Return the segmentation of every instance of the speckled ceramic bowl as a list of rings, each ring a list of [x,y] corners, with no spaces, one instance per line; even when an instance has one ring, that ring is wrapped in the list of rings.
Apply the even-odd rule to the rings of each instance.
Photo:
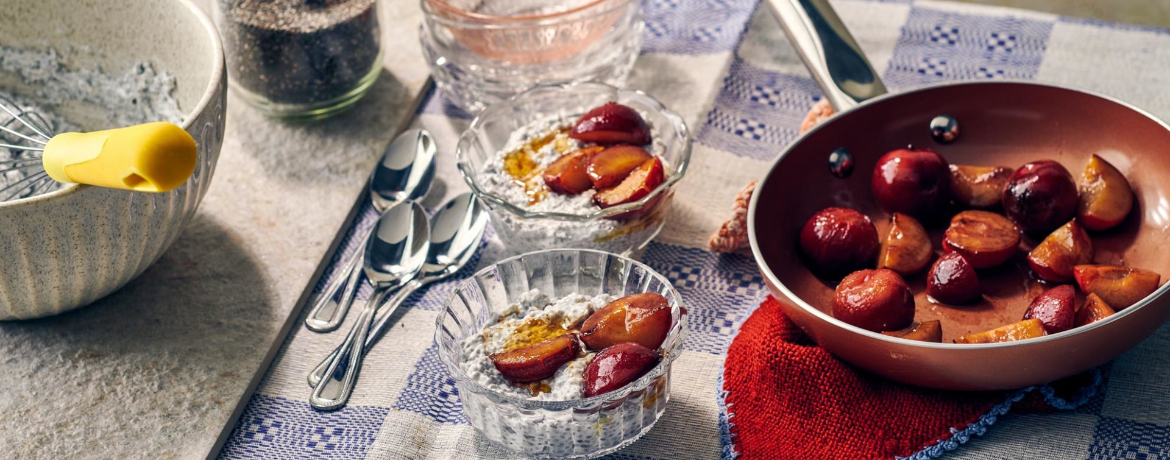
[[[194,214],[209,185],[222,143],[226,84],[221,43],[212,22],[189,0],[7,0],[0,10],[0,44],[14,48],[55,49],[67,66],[81,68],[99,67],[116,72],[146,59],[160,72],[171,72],[177,80],[174,95],[185,115],[181,124],[198,142],[198,164],[191,179],[181,187],[162,194],[145,194],[74,185],[49,194],[0,203],[0,320],[37,318],[84,306],[116,290],[145,270],[170,246]],[[30,96],[35,89],[21,85],[18,77],[0,72],[0,88]],[[70,107],[58,113],[85,128],[101,123]]]

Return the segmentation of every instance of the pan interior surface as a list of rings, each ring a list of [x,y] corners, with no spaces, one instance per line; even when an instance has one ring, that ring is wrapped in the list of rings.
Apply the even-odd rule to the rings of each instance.
[[[1077,181],[1091,154],[1098,154],[1126,174],[1135,193],[1135,207],[1124,223],[1106,232],[1091,232],[1095,263],[1123,265],[1157,271],[1166,279],[1170,271],[1170,191],[1165,179],[1170,177],[1170,128],[1142,112],[1117,101],[1074,90],[1036,83],[971,83],[932,87],[877,99],[840,115],[798,140],[779,161],[758,189],[753,227],[763,270],[808,305],[829,315],[835,283],[816,278],[802,262],[797,244],[800,228],[811,215],[828,206],[852,207],[870,217],[884,238],[890,216],[875,203],[870,190],[870,176],[878,158],[888,151],[909,146],[936,150],[952,164],[1017,167],[1034,160],[1049,159],[1062,163]],[[1050,286],[1033,278],[1024,257],[1040,239],[1025,237],[1014,258],[999,268],[979,271],[984,300],[970,306],[952,307],[931,302],[924,293],[926,270],[906,279],[916,294],[916,322],[938,319],[943,323],[943,343],[950,343],[954,338],[1019,321],[1033,298]],[[944,145],[931,140],[928,127],[930,120],[941,113],[957,118],[962,133],[957,141]],[[833,176],[828,167],[829,153],[843,147],[854,155],[854,174],[844,179]],[[941,239],[950,215],[927,225],[936,255],[942,252]]]

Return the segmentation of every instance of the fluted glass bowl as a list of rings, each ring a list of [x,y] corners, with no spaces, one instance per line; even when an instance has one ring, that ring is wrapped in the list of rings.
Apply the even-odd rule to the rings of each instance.
[[[685,317],[679,295],[668,279],[641,263],[624,257],[592,250],[555,249],[530,253],[507,259],[482,270],[456,288],[438,319],[435,337],[440,359],[454,380],[465,412],[474,427],[488,439],[516,452],[540,458],[592,458],[613,452],[633,442],[650,430],[666,408],[670,394],[670,366],[681,352]],[[663,357],[659,364],[635,382],[621,389],[589,398],[557,401],[537,401],[488,389],[467,376],[459,367],[464,358],[461,342],[477,333],[508,306],[519,302],[520,296],[532,289],[539,289],[555,299],[575,293],[591,296],[606,293],[616,296],[654,291],[666,297],[671,305],[674,324],[661,348]]]
[[[645,247],[662,229],[671,206],[674,186],[684,176],[689,164],[692,146],[689,131],[681,116],[669,110],[654,98],[640,91],[620,89],[600,83],[581,83],[569,85],[537,87],[504,102],[493,105],[479,114],[460,138],[456,151],[457,166],[464,180],[488,208],[495,229],[510,253],[516,254],[554,247],[587,248],[628,255]],[[538,121],[554,119],[574,121],[586,112],[609,101],[615,101],[639,111],[651,129],[653,141],[652,150],[662,158],[667,176],[665,182],[640,200],[583,214],[560,212],[536,212],[486,190],[479,177],[485,164],[506,147],[513,132]]]

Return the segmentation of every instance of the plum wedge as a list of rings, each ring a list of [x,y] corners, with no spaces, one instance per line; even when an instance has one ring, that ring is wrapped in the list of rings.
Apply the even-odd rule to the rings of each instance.
[[[1115,310],[1096,294],[1089,294],[1086,298],[1085,304],[1077,311],[1074,320],[1074,327],[1078,327],[1101,320],[1115,313]]]
[[[1118,169],[1094,153],[1082,174],[1080,184],[1081,192],[1078,203],[1077,218],[1086,228],[1096,231],[1106,230],[1120,224],[1129,214],[1133,206],[1134,196],[1127,179]]]
[[[884,335],[919,341],[941,343],[942,339],[942,328],[939,320],[933,320],[917,324],[905,331],[883,331],[882,334]]]
[[[1093,257],[1093,247],[1089,236],[1076,220],[1071,220],[1048,236],[1028,254],[1028,260],[1030,267],[1039,278],[1054,283],[1063,283],[1073,280],[1073,267],[1090,263]]]
[[[635,381],[653,368],[661,360],[661,355],[655,350],[633,343],[620,343],[609,347],[598,353],[590,362],[584,371],[584,397],[591,397],[619,389]]]
[[[498,371],[509,381],[518,383],[539,381],[553,376],[561,366],[577,357],[579,350],[577,339],[571,334],[565,334],[525,346],[491,355],[490,358]]]
[[[946,231],[943,245],[946,252],[957,252],[965,257],[974,268],[983,269],[996,266],[1008,260],[1015,253],[1020,242],[1020,232],[1013,223],[1001,215],[986,211],[971,210],[958,213],[952,219],[950,225]]]
[[[589,350],[601,350],[620,343],[632,342],[654,350],[662,344],[673,325],[673,318],[670,305],[665,297],[656,293],[642,293],[625,296],[615,300],[590,315],[581,326],[581,340]]]
[[[645,121],[638,112],[627,106],[614,102],[609,102],[585,113],[574,125],[569,136],[576,140],[604,145],[628,144],[635,145],[645,145],[650,143],[650,129]]]
[[[589,159],[587,169],[588,179],[592,182],[592,186],[600,190],[613,186],[621,182],[635,169],[647,162],[652,156],[642,148],[628,145],[619,145],[604,149]]]
[[[601,208],[606,208],[640,200],[652,192],[665,181],[665,174],[663,165],[659,157],[652,157],[629,173],[622,181],[613,187],[598,191],[593,198],[594,204]]]
[[[587,147],[582,149],[569,152],[559,157],[547,166],[542,173],[542,178],[550,190],[561,194],[576,195],[592,188],[593,184],[587,171],[591,158],[600,151],[601,147]]]
[[[1082,292],[1086,294],[1096,294],[1110,306],[1119,311],[1125,309],[1149,295],[1159,287],[1160,275],[1152,271],[1120,266],[1098,265],[1079,265],[1073,268],[1074,277]]]
[[[1012,173],[1011,169],[999,166],[993,167],[958,165],[951,164],[950,168],[951,174],[951,189],[953,200],[968,207],[987,209],[997,207],[1001,202],[1003,189]]]
[[[906,277],[922,270],[928,265],[933,254],[929,237],[922,225],[914,218],[902,213],[894,213],[891,218],[890,227],[885,238],[882,243],[878,260],[878,268],[888,268]]]
[[[1022,340],[1044,336],[1045,332],[1042,322],[1038,319],[1033,318],[1010,324],[987,331],[966,335],[955,339],[953,343],[975,344],[1005,342]]]

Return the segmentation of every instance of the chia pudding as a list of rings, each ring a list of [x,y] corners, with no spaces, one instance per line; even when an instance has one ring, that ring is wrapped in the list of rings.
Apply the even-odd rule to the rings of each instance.
[[[655,129],[643,121],[643,114],[623,106],[642,126],[644,140],[632,142],[598,142],[586,135],[581,135],[582,126],[592,113],[618,104],[610,103],[594,109],[579,119],[573,120],[558,116],[539,119],[512,132],[504,147],[484,162],[476,178],[481,190],[528,212],[565,214],[582,217],[576,219],[550,216],[528,217],[510,212],[494,213],[493,219],[509,250],[518,253],[554,247],[581,247],[628,254],[645,245],[661,228],[668,207],[669,190],[637,210],[612,216],[586,218],[608,207],[637,201],[661,184],[669,167],[665,159],[665,146],[654,138]],[[601,158],[614,157],[613,151],[623,149],[636,152],[611,179],[594,172],[605,167],[595,167]],[[567,185],[562,182],[565,160],[575,156],[584,157],[578,167],[587,178],[578,185],[569,180]],[[654,182],[633,184],[642,164],[653,160],[658,171]],[[634,187],[643,187],[633,192],[621,192]]]
[[[580,324],[590,314],[614,300],[614,296],[602,294],[593,297],[577,294],[572,294],[553,301],[548,295],[538,290],[532,290],[522,295],[519,303],[510,306],[491,321],[479,334],[468,337],[461,343],[465,359],[461,364],[461,369],[471,378],[486,388],[502,393],[539,400],[567,400],[580,398],[584,387],[583,371],[595,353],[581,351],[577,357],[560,368],[552,378],[525,384],[510,383],[496,368],[490,357],[518,344],[527,343],[552,334],[564,334]]]

